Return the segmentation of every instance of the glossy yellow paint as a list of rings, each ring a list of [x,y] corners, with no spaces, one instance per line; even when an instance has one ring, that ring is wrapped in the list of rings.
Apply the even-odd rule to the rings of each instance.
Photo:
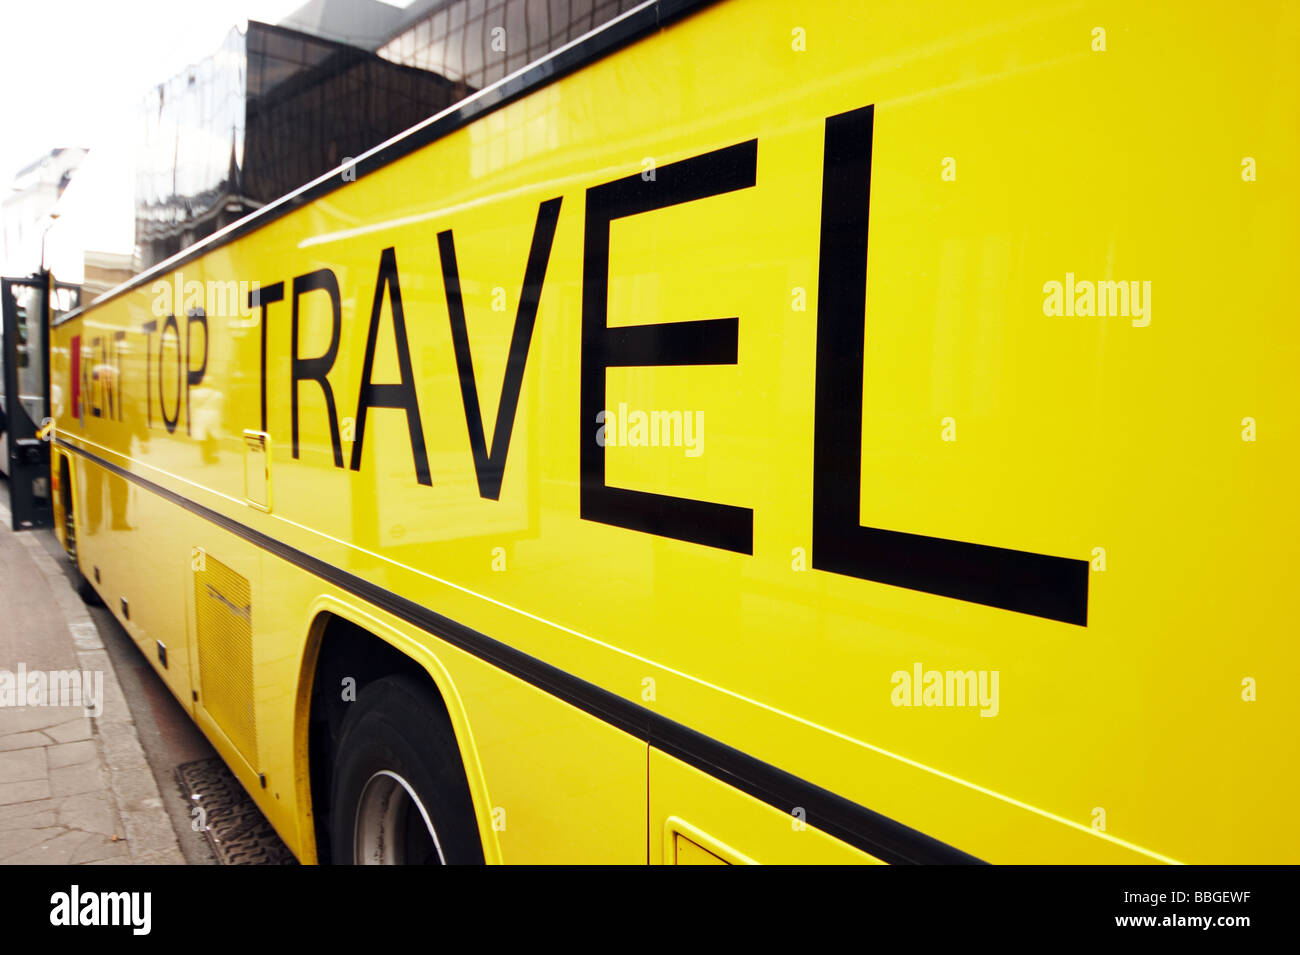
[[[1245,11],[1167,3],[730,2],[719,3],[212,251],[55,329],[53,367],[58,436],[215,511],[846,798],[991,862],[1297,861],[1297,703],[1286,682],[1299,669],[1290,579],[1300,557],[1300,502],[1292,492],[1300,428],[1294,380],[1300,337],[1287,311],[1300,205],[1297,43],[1300,9],[1281,3]],[[489,861],[662,861],[667,820],[677,818],[752,859],[826,858],[855,852],[688,767],[74,455],[83,568],[100,567],[103,593],[130,598],[128,629],[152,660],[154,639],[169,644],[168,682],[301,858],[314,859],[304,766],[303,681],[318,609],[350,614],[430,669],[454,715]],[[826,117],[874,104],[861,502],[863,524],[1093,562],[1085,627],[815,570],[809,561],[823,136]],[[608,447],[609,484],[754,509],[751,556],[579,519],[579,448],[596,426],[578,418],[585,194],[588,187],[757,138],[755,186],[613,223],[609,272],[610,325],[740,316],[736,365],[610,369],[609,406],[703,414],[703,450]],[[344,467],[335,467],[322,389],[300,383],[300,458],[291,454],[290,309],[292,279],[326,267],[337,276],[343,310],[339,356],[329,376],[340,420],[354,416],[381,252],[394,248],[432,485],[417,484],[405,415],[372,409],[358,472],[342,421]],[[453,229],[485,431],[490,437],[538,203],[563,198],[499,500],[479,497],[452,346],[436,235]],[[190,561],[197,546],[252,580],[259,764],[241,758],[197,702]],[[245,305],[209,313],[205,376],[189,392],[173,377],[178,347],[140,332],[172,287],[209,281],[285,282],[285,300],[267,309],[267,401],[274,500],[269,513],[246,504],[243,432],[260,429],[259,314]],[[70,414],[70,347],[123,330],[117,419]],[[1147,318],[1045,315],[1046,284],[1075,279],[1150,282]],[[895,674],[923,670],[998,672],[998,708],[895,706]],[[329,341],[328,296],[301,297],[302,356],[320,355]],[[400,380],[388,298],[377,342],[374,381]],[[153,361],[169,371],[150,393],[144,383]],[[197,326],[181,367],[197,369]]]
[[[650,752],[650,819],[663,821],[651,827],[650,858],[668,864],[717,864],[701,857],[707,854],[726,864],[880,864],[876,859],[807,825],[799,806],[783,812],[725,784],[699,770],[652,748]]]
[[[670,860],[666,860],[665,864],[686,865],[722,865],[733,864],[710,852],[681,834],[674,834],[675,856]]]

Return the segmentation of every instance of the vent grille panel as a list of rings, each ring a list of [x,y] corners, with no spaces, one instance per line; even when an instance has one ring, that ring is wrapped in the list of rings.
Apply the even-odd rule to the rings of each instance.
[[[212,718],[251,765],[257,766],[257,742],[253,703],[253,673],[251,627],[251,592],[248,580],[206,554],[201,568],[194,575],[197,640],[200,675],[201,703]]]

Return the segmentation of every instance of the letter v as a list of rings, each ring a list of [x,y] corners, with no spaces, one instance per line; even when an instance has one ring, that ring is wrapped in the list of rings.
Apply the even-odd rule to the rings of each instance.
[[[478,392],[474,375],[452,230],[439,232],[438,241],[455,355],[480,496],[487,499],[498,500],[542,287],[548,264],[562,198],[558,197],[540,203],[510,346],[490,451],[486,446]]]

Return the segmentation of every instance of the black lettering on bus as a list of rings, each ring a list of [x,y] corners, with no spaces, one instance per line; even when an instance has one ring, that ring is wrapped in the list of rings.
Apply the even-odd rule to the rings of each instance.
[[[438,236],[441,263],[462,398],[480,495],[484,499],[498,500],[541,293],[548,265],[562,198],[558,197],[540,203],[510,345],[490,450],[486,446],[478,392],[474,374],[452,230],[443,231]]]
[[[106,335],[99,338],[101,359],[96,371],[96,375],[101,396],[100,401],[100,416],[112,420],[116,420],[115,407],[114,377],[112,364],[113,354],[113,339]]]
[[[368,410],[373,407],[401,408],[406,414],[411,448],[418,484],[432,485],[411,362],[394,247],[382,250],[361,376],[361,384],[355,418],[355,436],[352,448],[350,466],[355,472],[360,469]],[[385,288],[389,294],[399,370],[399,382],[395,384],[376,384],[371,380]]]
[[[175,314],[169,314],[166,319],[160,337],[158,372],[158,386],[160,401],[160,408],[168,433],[174,433],[179,419],[182,389],[182,356],[178,322]],[[163,353],[165,349],[165,343],[169,329],[176,340],[176,398],[173,413],[168,415],[163,392]]]
[[[870,527],[860,526],[868,222],[873,134],[873,106],[828,117],[825,123],[816,352],[812,544],[812,566],[816,569],[1080,625],[1086,625],[1089,564],[1085,561]]]
[[[190,390],[202,382],[206,372],[209,346],[209,327],[204,309],[192,309],[187,316],[186,349],[186,391],[185,398],[186,406],[187,434],[192,434],[192,422]],[[193,366],[194,348],[192,340],[192,330],[197,323],[203,330],[203,345],[202,362],[196,370]]]
[[[101,417],[113,418],[113,412],[112,379],[110,363],[110,338],[106,335],[100,337],[100,362],[96,369],[100,394],[99,401],[99,409]]]
[[[299,383],[306,380],[317,381],[324,395],[331,437],[334,466],[343,468],[340,434],[333,392],[327,377],[331,370],[339,349],[341,330],[341,300],[337,279],[330,269],[322,269],[294,278],[291,321],[292,355],[291,362],[291,415],[292,457],[299,458]],[[323,355],[311,358],[300,358],[299,353],[299,301],[301,296],[312,291],[326,291],[330,298],[332,313],[332,328],[329,346]]]
[[[676,366],[736,364],[738,359],[738,317],[625,326],[607,326],[611,221],[755,186],[758,140],[752,140],[663,166],[649,182],[639,173],[587,189],[584,252],[580,402],[580,518],[746,554],[753,554],[752,509],[609,486],[605,480],[605,448],[596,442],[596,416],[606,408],[606,369],[613,367],[672,365]]]
[[[284,299],[284,283],[280,281],[268,286],[250,290],[248,298],[248,308],[260,307],[260,339],[261,343],[260,366],[260,394],[261,432],[267,432],[266,378],[268,306]]]
[[[91,388],[89,390],[91,415],[97,418],[102,417],[103,412],[100,391],[100,374],[103,363],[104,341],[103,336],[96,336],[90,339],[91,364],[90,373]]]
[[[113,385],[116,395],[116,420],[125,420],[125,410],[122,399],[122,379],[121,366],[123,347],[127,334],[123,328],[114,331],[113,339],[114,343],[113,355],[114,359],[114,368]]]
[[[88,335],[82,342],[81,381],[82,385],[83,423],[85,411],[93,406],[91,375],[94,358],[94,347],[93,342]]]
[[[146,336],[146,381],[147,403],[147,426],[152,428],[152,397],[153,383],[152,360],[152,336],[157,330],[158,324],[156,320],[150,320],[142,324],[141,329]]]

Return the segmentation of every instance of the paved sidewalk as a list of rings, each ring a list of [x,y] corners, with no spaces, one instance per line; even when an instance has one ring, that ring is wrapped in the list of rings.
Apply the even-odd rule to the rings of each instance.
[[[14,533],[9,528],[6,484],[0,484],[0,864],[185,864],[175,834],[137,736],[135,725],[93,620],[38,536],[49,530]],[[50,706],[58,686],[68,691],[73,673],[81,677],[75,685],[90,691],[78,706]],[[33,687],[49,686],[44,700],[32,700]]]

